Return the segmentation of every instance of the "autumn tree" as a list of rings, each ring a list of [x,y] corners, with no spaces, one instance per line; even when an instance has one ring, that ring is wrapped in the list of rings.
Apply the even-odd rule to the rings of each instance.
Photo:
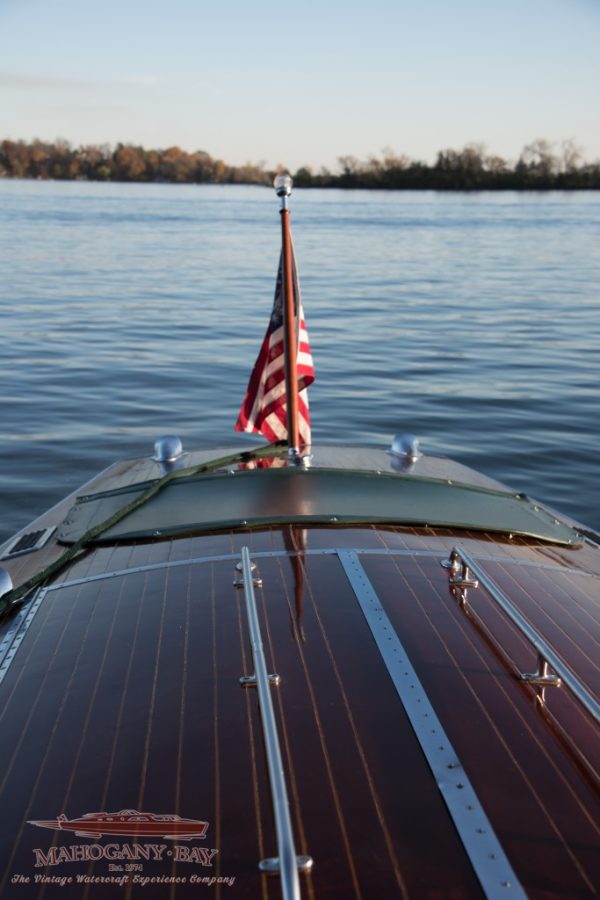
[[[142,180],[146,167],[145,155],[142,148],[129,145],[118,144],[114,152],[112,160],[113,166],[113,174],[115,179],[121,181],[137,181]]]
[[[3,140],[0,146],[0,165],[6,172],[9,177],[24,178],[29,176],[29,170],[30,158],[29,147],[22,141]]]

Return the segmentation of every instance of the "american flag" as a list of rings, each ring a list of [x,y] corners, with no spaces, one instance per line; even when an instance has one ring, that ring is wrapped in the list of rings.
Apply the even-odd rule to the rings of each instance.
[[[247,391],[235,427],[235,431],[260,432],[270,441],[285,440],[287,436],[283,312],[283,260],[281,255],[278,270],[273,307],[269,324],[248,384]],[[295,259],[292,248],[292,264],[297,353],[299,436],[301,445],[310,445],[311,433],[307,388],[314,380],[313,362],[301,302]]]

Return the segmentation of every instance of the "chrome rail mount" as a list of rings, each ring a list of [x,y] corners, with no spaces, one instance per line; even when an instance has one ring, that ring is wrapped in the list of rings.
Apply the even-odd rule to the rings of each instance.
[[[564,684],[568,688],[596,722],[600,723],[600,705],[580,680],[526,618],[519,612],[508,598],[469,553],[458,545],[451,551],[449,559],[442,562],[442,566],[449,571],[449,585],[457,594],[461,608],[467,605],[467,589],[475,589],[481,584],[490,596],[508,617],[520,632],[531,644],[538,653],[538,670],[533,673],[522,673],[519,678],[523,681],[542,688]],[[549,667],[553,670],[554,675],[548,671]]]
[[[257,689],[272,797],[279,857],[264,859],[259,864],[259,869],[266,874],[280,874],[281,879],[283,900],[301,900],[298,872],[312,869],[313,861],[310,856],[297,856],[295,848],[280,746],[269,684],[280,682],[274,680],[277,676],[269,675],[267,671],[254,591],[255,578],[248,548],[244,547],[242,551],[241,567],[255,675],[248,679]]]

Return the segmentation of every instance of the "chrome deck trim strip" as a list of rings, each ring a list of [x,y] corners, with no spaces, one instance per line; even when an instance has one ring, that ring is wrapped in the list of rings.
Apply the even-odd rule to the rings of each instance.
[[[0,684],[1,684],[42,602],[47,592],[47,589],[39,592],[31,604],[24,607],[17,616],[11,628],[7,633],[0,647]]]
[[[129,575],[180,567],[212,562],[230,561],[239,559],[239,554],[231,553],[231,554],[193,558],[185,560],[165,561],[158,563],[152,563],[125,568],[63,581],[49,586],[48,590],[58,590],[95,582],[107,579],[122,577]]]
[[[253,585],[252,565],[248,548],[244,547],[241,552],[242,570],[246,608],[254,668],[269,776],[278,847],[279,872],[281,879],[282,893],[284,900],[300,900],[301,895],[298,873],[298,864],[293,835],[280,746],[273,706],[268,672],[266,665]]]
[[[509,599],[500,589],[493,580],[469,554],[461,547],[457,545],[455,549],[462,562],[474,573],[481,584],[492,598],[537,651],[539,657],[546,661],[584,707],[596,721],[600,724],[600,705],[579,679],[532,625],[528,621],[513,605]]]
[[[341,549],[338,556],[364,615],[395,688],[402,703],[485,895],[492,900],[499,898],[527,898],[515,873],[445,732],[370,581],[355,552]]]
[[[48,586],[47,590],[55,590],[127,575],[213,562],[225,562],[239,559],[239,552],[146,564],[67,580]],[[507,557],[478,553],[477,557],[479,560],[530,567],[566,574],[598,579],[597,575],[581,570],[569,568],[558,564],[542,563],[531,560],[523,560]],[[447,551],[438,550],[357,548],[343,548],[357,555],[416,557],[438,559]],[[285,557],[289,555],[287,550],[277,550],[275,551],[257,551],[252,553],[253,559]],[[304,550],[305,556],[337,555],[342,549],[335,547]]]
[[[56,590],[66,587],[72,587],[101,580],[154,571],[185,566],[193,566],[208,563],[234,561],[239,561],[239,552],[233,553],[190,558],[182,560],[166,561],[141,565],[68,580],[49,586],[47,590]],[[258,551],[252,553],[253,559],[285,557],[289,555],[287,549],[277,551]],[[410,556],[424,554],[437,559],[440,555],[440,551],[399,551],[392,551],[392,552]],[[334,555],[338,552],[336,547],[305,551],[307,555],[319,556],[324,555]],[[370,552],[357,549],[353,552]]]

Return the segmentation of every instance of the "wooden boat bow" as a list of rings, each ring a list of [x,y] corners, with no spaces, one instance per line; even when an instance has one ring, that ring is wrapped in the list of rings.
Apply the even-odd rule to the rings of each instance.
[[[92,896],[147,896],[151,883],[179,898],[194,895],[199,885],[245,897],[274,896],[334,898],[593,896],[600,882],[598,816],[598,670],[600,561],[597,547],[585,540],[565,541],[443,523],[313,521],[310,515],[290,521],[224,523],[208,505],[213,524],[169,530],[158,538],[127,535],[93,543],[4,622],[0,650],[0,743],[4,765],[3,891],[20,875],[19,897]],[[71,822],[112,810],[129,810],[208,823],[204,838],[150,837],[137,833],[102,836],[51,826],[61,815]],[[139,461],[97,480],[83,495],[113,498],[128,484],[149,480],[158,463]],[[252,496],[259,496],[271,475],[279,494],[302,478],[327,479],[325,468],[287,478],[279,472],[236,470],[229,484],[255,483]],[[61,548],[59,527],[45,548],[5,561],[17,583]],[[387,459],[376,455],[367,473],[352,468],[358,458],[341,454],[347,476],[332,475],[334,483],[385,483],[374,473]],[[239,685],[257,676],[256,646],[262,649],[271,709],[265,722],[260,692]],[[537,671],[540,647],[561,687],[521,677]],[[428,460],[423,489],[439,478],[445,462]],[[476,496],[496,496],[497,486],[484,480],[471,486]],[[289,816],[291,844],[277,826],[277,807]],[[489,586],[510,602],[518,616],[507,616]],[[251,627],[245,600],[252,592],[258,636]],[[536,643],[518,626],[521,618],[544,641]],[[64,519],[74,500],[48,516]],[[60,887],[47,878],[59,875],[74,879]],[[579,534],[570,523],[561,522],[565,534]],[[586,696],[567,683],[567,671]],[[283,888],[281,860],[291,887]]]

